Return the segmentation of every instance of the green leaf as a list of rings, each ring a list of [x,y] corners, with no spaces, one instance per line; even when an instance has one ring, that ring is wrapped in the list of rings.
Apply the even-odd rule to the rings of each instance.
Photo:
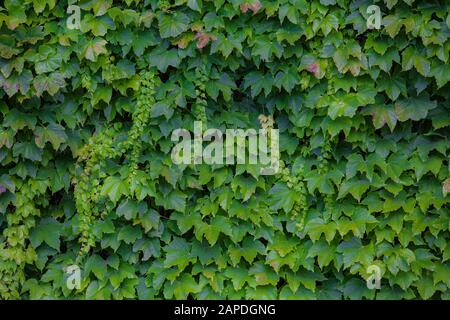
[[[338,199],[345,197],[349,192],[356,200],[360,201],[362,196],[370,187],[370,183],[368,180],[353,178],[342,183],[340,187],[339,192]]]
[[[301,283],[305,288],[310,290],[315,293],[316,289],[316,281],[322,281],[326,279],[323,275],[319,273],[315,273],[307,270],[303,270],[296,273],[290,273],[292,272],[287,273],[287,282],[290,289],[294,292],[296,292],[300,286]]]
[[[89,41],[84,48],[82,54],[83,57],[91,61],[95,62],[97,61],[97,57],[102,54],[107,54],[108,52],[107,47],[106,49],[107,42],[106,40],[99,38],[93,38],[95,39]]]
[[[349,267],[356,263],[362,264],[365,266],[369,266],[373,261],[375,252],[373,243],[363,246],[360,239],[354,237],[347,241],[342,241],[337,248],[337,252],[343,255],[343,263],[345,268]]]
[[[62,226],[59,222],[52,218],[43,218],[35,228],[31,231],[30,236],[30,240],[33,247],[36,248],[40,246],[44,242],[53,248],[59,251],[60,247],[60,238],[62,230]]]
[[[166,38],[175,37],[179,35],[188,29],[188,26],[190,21],[189,17],[185,14],[181,12],[176,11],[176,12],[169,14],[160,14],[158,18],[159,26],[159,31],[162,38]]]
[[[108,197],[112,200],[110,201],[116,202],[120,199],[122,195],[128,195],[128,189],[127,185],[124,180],[117,176],[111,176],[107,178],[106,178],[103,186],[101,192],[102,195],[108,195]]]
[[[295,86],[295,85],[299,84],[300,80],[298,73],[294,68],[284,68],[283,70],[278,72],[275,77],[275,84],[280,90],[282,86],[288,93],[290,93]]]
[[[290,212],[296,200],[296,196],[295,192],[288,187],[285,183],[281,183],[279,182],[274,185],[269,191],[271,206],[271,210],[276,210],[283,209],[286,213]]]
[[[308,251],[307,257],[311,257],[312,258],[317,257],[317,261],[320,268],[322,268],[325,266],[329,265],[334,259],[335,258],[336,246],[332,245],[328,243],[323,240],[315,241]]]
[[[33,142],[22,142],[14,144],[13,149],[13,156],[16,157],[20,155],[21,156],[26,159],[28,159],[34,161],[41,161],[43,152],[42,149],[38,148]]]
[[[418,121],[427,117],[428,111],[434,109],[437,105],[436,101],[431,101],[427,93],[426,95],[425,93],[416,98],[412,98],[399,100],[394,104],[395,112],[397,115],[398,120],[403,122],[409,120]]]
[[[156,118],[161,116],[165,116],[166,119],[170,119],[174,113],[174,109],[172,105],[169,101],[161,101],[153,105],[153,106],[150,112],[152,118]]]
[[[295,239],[289,239],[279,233],[278,232],[272,242],[267,247],[268,250],[273,250],[277,251],[280,255],[281,257],[285,257],[286,255],[294,250],[298,243]]]
[[[359,101],[357,96],[353,94],[349,94],[341,97],[332,96],[329,104],[328,113],[329,117],[334,120],[338,117],[346,116],[349,117],[353,117],[356,113],[357,108],[361,105]]]
[[[330,243],[334,238],[337,230],[336,227],[336,223],[333,221],[329,222],[325,222],[322,218],[314,218],[306,223],[304,230],[305,233],[308,234],[312,241],[314,242],[320,239],[323,232],[328,243]]]
[[[65,83],[64,75],[60,72],[54,72],[48,75],[40,75],[36,76],[33,80],[33,86],[36,91],[36,95],[39,97],[46,91],[52,96],[56,94],[58,91],[66,86],[66,81]]]
[[[165,268],[169,268],[173,266],[177,266],[181,270],[185,269],[188,264],[189,264],[191,259],[190,255],[191,245],[187,241],[182,238],[175,237],[172,242],[163,249],[166,253],[164,264]]]
[[[375,129],[379,129],[383,127],[387,124],[392,133],[394,130],[397,123],[397,116],[392,105],[382,106],[383,105],[378,106],[374,106],[376,105],[365,108],[364,111],[366,114],[370,114],[372,117],[372,122],[375,128]]]
[[[196,11],[201,12],[202,2],[202,0],[188,0],[187,3],[187,4],[191,9]]]
[[[346,282],[344,287],[343,290],[344,296],[348,297],[353,300],[361,300],[364,298],[372,299],[375,293],[374,290],[371,290],[367,288],[366,282],[361,279],[356,278],[352,278]]]
[[[251,279],[246,268],[242,267],[237,267],[235,268],[231,267],[227,267],[224,271],[224,275],[228,278],[229,278],[232,283],[235,290],[239,290],[243,288],[246,282],[249,282]]]
[[[435,77],[438,88],[440,88],[444,86],[449,80],[450,82],[450,65],[448,64],[441,64],[435,63],[433,62],[430,75],[431,74],[434,78]]]
[[[118,235],[118,240],[120,241],[124,240],[123,241],[128,244],[132,244],[136,242],[136,240],[142,238],[142,233],[140,228],[135,226],[124,226],[119,230]]]
[[[128,220],[132,220],[136,218],[138,214],[139,210],[139,204],[135,201],[127,199],[123,201],[122,201],[117,208],[116,213],[118,217],[124,217]]]
[[[384,25],[386,31],[389,35],[393,39],[399,32],[403,24],[403,19],[396,15],[387,15],[389,16],[384,17],[382,21],[382,25]]]
[[[431,277],[425,275],[416,282],[415,284],[420,295],[422,299],[426,300],[431,298],[434,294],[436,290],[435,286],[433,285],[433,281]]]
[[[433,273],[433,281],[434,285],[435,285],[440,282],[444,283],[447,287],[447,288],[450,287],[450,264],[448,263],[442,264],[438,263],[436,264],[435,265],[435,270]]]
[[[38,147],[43,148],[46,142],[50,142],[55,150],[58,150],[61,144],[67,141],[68,137],[65,132],[64,127],[58,124],[52,122],[48,126],[44,127],[37,127],[35,131],[35,142]]]
[[[85,269],[84,271],[86,276],[87,276],[92,272],[97,278],[97,279],[101,280],[105,279],[107,272],[107,264],[105,260],[104,260],[99,256],[95,254],[88,258],[85,265]]]
[[[152,50],[150,54],[145,57],[150,65],[151,66],[156,66],[160,72],[166,72],[167,68],[170,66],[176,67],[180,64],[181,60],[179,56],[177,50],[173,49],[169,50],[163,47],[159,47],[153,50]]]
[[[3,126],[8,127],[14,129],[12,130],[17,131],[26,127],[31,128],[29,129],[34,130],[36,125],[37,119],[37,118],[34,114],[24,113],[16,109],[11,109],[13,110],[8,111],[4,118]]]
[[[94,91],[93,96],[91,102],[93,106],[95,106],[101,101],[105,102],[107,105],[110,102],[112,94],[112,89],[113,88],[109,87],[104,86],[106,87],[102,87],[96,88],[98,89]]]
[[[254,260],[258,254],[265,254],[266,250],[263,244],[259,240],[255,240],[250,237],[246,237],[243,241],[241,246],[230,246],[228,249],[229,255],[233,266],[236,266],[240,261],[242,257],[249,263],[253,263]]]
[[[169,193],[168,197],[166,199],[165,197],[164,206],[167,209],[172,209],[181,212],[185,212],[186,208],[186,200],[187,196],[182,192],[178,190]]]

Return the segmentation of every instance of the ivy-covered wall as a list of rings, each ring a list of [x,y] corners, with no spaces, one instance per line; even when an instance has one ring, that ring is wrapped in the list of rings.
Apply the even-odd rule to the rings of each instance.
[[[0,293],[1,299],[152,299],[156,298],[233,299],[450,299],[449,180],[450,5],[447,0],[275,0],[123,0],[3,0],[0,9]],[[175,165],[171,158],[171,133],[179,127],[192,131],[195,120],[212,129],[276,127],[280,134],[280,169],[277,174],[261,176],[258,165]],[[381,28],[367,28],[369,5],[379,6]],[[381,288],[366,286],[372,270],[380,270]]]

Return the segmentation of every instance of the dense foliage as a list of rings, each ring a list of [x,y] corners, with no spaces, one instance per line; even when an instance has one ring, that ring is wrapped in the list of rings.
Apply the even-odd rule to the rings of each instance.
[[[5,0],[0,8],[0,298],[5,299],[73,298],[105,299],[140,298],[326,299],[397,298],[450,299],[449,178],[450,7],[448,1],[412,0],[276,0],[122,0],[58,1],[54,0]],[[209,128],[257,128],[270,125],[280,130],[281,168],[277,175],[260,176],[258,165],[174,165],[170,156],[172,131],[177,128],[192,129],[194,120],[205,121]],[[367,7],[374,3],[382,9],[382,29],[366,29]],[[381,290],[367,289],[367,268],[374,264],[382,269]],[[68,289],[66,267],[76,264],[82,269],[81,288]],[[81,28],[68,29],[69,4],[81,7]]]

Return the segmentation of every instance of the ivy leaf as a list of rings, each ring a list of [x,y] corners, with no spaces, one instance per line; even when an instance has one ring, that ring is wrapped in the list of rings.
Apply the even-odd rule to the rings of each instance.
[[[98,278],[96,279],[104,280],[107,272],[107,264],[105,260],[104,260],[99,256],[95,254],[88,258],[85,265],[85,269],[84,271],[86,276],[88,276],[91,272]]]
[[[340,23],[339,19],[335,14],[331,13],[329,14],[327,14],[325,18],[323,20],[320,25],[320,27],[324,35],[327,36],[333,29],[337,31],[339,27],[339,23]]]
[[[258,71],[252,71],[244,77],[244,88],[246,89],[251,86],[251,93],[252,97],[253,97],[257,96],[264,88],[264,90],[266,96],[270,93],[272,89],[273,81],[268,75],[264,75],[264,74]]]
[[[413,62],[414,66],[419,73],[425,77],[429,76],[430,70],[430,64],[428,60],[424,57],[421,55],[416,55]]]
[[[154,105],[153,106],[150,112],[152,118],[156,118],[161,116],[165,116],[166,119],[170,119],[174,113],[174,109],[170,101],[163,100],[163,101],[158,102]]]
[[[446,195],[450,193],[450,178],[448,179],[447,179],[443,182],[442,187],[442,192],[445,198],[445,196],[448,196]]]
[[[286,4],[279,8],[278,15],[280,22],[282,23],[287,16],[288,20],[294,24],[297,24],[297,18],[298,14],[296,8],[293,6]]]
[[[58,150],[61,144],[67,141],[68,137],[65,132],[64,127],[53,122],[46,127],[40,127],[36,128],[35,132],[35,142],[38,147],[43,148],[46,142],[50,142],[55,150]]]
[[[138,239],[142,238],[142,233],[140,228],[135,226],[124,226],[119,230],[118,235],[118,240],[120,241],[124,240],[123,241],[128,244],[132,244],[136,242]]]
[[[182,238],[175,237],[172,242],[171,242],[163,249],[166,253],[164,264],[165,268],[169,268],[173,266],[177,266],[181,270],[185,269],[190,262],[191,258],[190,256],[191,246],[187,241]]]
[[[283,68],[283,70],[278,72],[275,77],[275,83],[276,85],[280,90],[282,86],[288,93],[290,93],[295,86],[295,85],[299,84],[300,81],[298,73],[294,68]]]
[[[308,234],[312,241],[314,242],[320,239],[323,232],[328,243],[330,243],[335,236],[337,230],[336,227],[336,223],[333,221],[329,222],[325,222],[322,218],[314,218],[306,223],[304,230],[305,233]]]
[[[56,2],[56,0],[43,0],[41,1],[35,0],[32,1],[34,11],[38,14],[43,12],[46,6],[48,5],[48,10],[52,10],[55,6]]]
[[[27,159],[34,161],[41,161],[42,159],[43,150],[37,147],[35,143],[31,142],[19,142],[21,143],[16,143],[13,148],[13,156],[16,157],[20,155],[24,158]]]
[[[108,16],[97,17],[89,14],[85,16],[81,22],[81,31],[84,33],[91,31],[94,36],[105,36],[109,29],[115,30],[115,25],[113,20]]]
[[[136,218],[138,214],[139,210],[138,206],[139,206],[137,202],[132,200],[127,199],[123,201],[122,201],[117,208],[116,212],[117,216],[121,217],[125,217],[125,219],[130,220],[132,220]]]
[[[337,252],[343,255],[343,259],[344,267],[346,268],[356,263],[362,264],[366,266],[370,265],[373,261],[375,253],[373,243],[365,246],[361,244],[361,240],[353,236],[350,240],[341,242],[337,248]]]
[[[274,250],[278,252],[281,257],[285,257],[286,255],[294,250],[297,245],[297,241],[293,239],[289,239],[285,237],[279,233],[278,232],[272,242],[268,245],[267,249],[270,250]]]
[[[159,31],[162,38],[166,38],[175,37],[179,35],[183,32],[187,30],[190,21],[189,17],[185,14],[179,11],[169,14],[160,14],[158,18],[159,26]]]
[[[415,284],[420,295],[422,299],[430,299],[434,294],[436,290],[436,288],[433,284],[433,280],[428,276],[422,276]]]
[[[106,47],[107,43],[107,41],[101,38],[96,38],[94,39],[89,41],[84,48],[82,54],[83,57],[91,61],[96,62],[99,55],[108,53],[108,51]]]
[[[258,254],[263,254],[266,252],[266,248],[264,246],[259,240],[255,240],[250,237],[246,237],[243,241],[241,246],[229,246],[228,250],[232,264],[235,266],[239,263],[242,257],[249,263],[253,263],[254,260]]]
[[[449,263],[445,263],[441,264],[442,263],[437,263],[435,266],[435,270],[433,273],[433,281],[434,285],[435,285],[440,282],[444,283],[448,288],[450,285],[450,265]]]
[[[224,274],[227,278],[229,278],[232,283],[235,290],[239,290],[243,288],[246,282],[249,282],[251,279],[246,268],[242,267],[229,267],[225,269]]]
[[[172,191],[166,196],[162,198],[157,198],[156,201],[157,205],[163,205],[165,209],[170,209],[175,210],[181,212],[185,212],[186,208],[186,200],[187,196],[182,192],[178,190],[173,190],[175,191]]]
[[[345,50],[341,48],[338,48],[333,55],[333,59],[335,63],[336,66],[341,74],[344,70],[344,69],[348,62],[347,58],[347,54]]]
[[[7,79],[2,81],[2,77],[0,75],[0,85],[5,91],[10,98],[14,95],[19,92],[24,95],[29,91],[30,85],[33,79],[33,76],[30,70],[24,70],[20,75],[14,74]]]
[[[95,1],[92,6],[95,16],[101,16],[107,13],[108,9],[110,8],[112,4],[112,0],[98,0],[100,1]]]
[[[12,109],[5,115],[3,124],[5,127],[9,127],[15,131],[17,131],[27,127],[32,130],[34,130],[37,121],[37,117],[33,114],[27,113],[22,112],[16,109]]]
[[[126,262],[121,262],[119,268],[120,269],[115,272],[111,273],[109,276],[109,280],[111,283],[114,289],[118,289],[124,281],[126,279],[133,279],[137,277],[135,273],[136,271],[133,266]]]
[[[254,281],[257,286],[261,286],[268,285],[276,286],[279,280],[280,276],[273,270],[268,266],[265,265],[261,263],[255,263],[248,271],[249,275],[253,276],[254,277]]]
[[[361,104],[359,101],[357,96],[353,94],[350,94],[342,97],[338,97],[332,96],[329,104],[328,113],[329,117],[333,120],[339,117],[345,116],[349,117],[353,117],[355,114],[357,109]]]
[[[343,287],[343,292],[346,297],[348,297],[353,300],[361,300],[364,298],[372,299],[374,295],[374,290],[371,290],[367,288],[367,286],[366,282],[361,279],[356,278],[352,278],[346,282],[344,288]]]
[[[60,238],[62,230],[62,226],[59,222],[52,218],[43,218],[35,228],[31,231],[30,236],[30,241],[34,248],[38,247],[44,242],[53,248],[59,251],[60,247]]]
[[[296,193],[292,190],[284,183],[279,182],[274,185],[269,191],[271,206],[271,210],[278,210],[282,208],[286,213],[290,212],[296,200]]]
[[[438,88],[440,88],[444,86],[449,80],[450,82],[450,65],[448,64],[443,64],[433,63],[430,74],[434,77],[435,77]]]
[[[321,193],[328,194],[332,194],[334,193],[334,189],[330,181],[330,178],[332,178],[333,172],[329,172],[325,174],[320,174],[315,170],[311,170],[305,175],[305,179],[307,182],[308,191],[313,194],[315,190],[319,190]]]
[[[110,101],[112,96],[112,88],[107,86],[102,86],[104,87],[99,87],[94,91],[93,96],[91,102],[92,105],[95,106],[101,101],[106,102],[104,103],[109,104]]]
[[[9,59],[15,55],[16,55],[21,52],[20,51],[16,46],[16,42],[13,36],[2,34],[0,36],[0,57],[4,58]]]
[[[372,116],[372,121],[375,129],[379,129],[383,127],[387,124],[392,133],[397,123],[397,116],[392,105],[386,105],[388,106],[380,105],[373,106],[367,107],[364,111]]]
[[[202,2],[202,0],[188,0],[187,3],[187,4],[191,9],[196,11],[201,12]]]
[[[278,299],[278,296],[276,287],[272,286],[258,286],[255,288],[249,288],[246,292],[245,299],[250,300],[274,300]]]
[[[379,85],[377,85],[378,89],[378,91],[384,91],[390,99],[394,101],[402,94],[405,96],[407,96],[406,80],[403,77],[397,76],[393,77],[386,77],[381,80]]]
[[[301,283],[305,288],[310,290],[315,293],[316,289],[316,281],[322,281],[326,279],[323,275],[319,273],[315,273],[307,270],[303,270],[296,273],[290,273],[292,272],[287,273],[286,279],[290,289],[294,292],[296,292],[300,286]]]
[[[3,189],[3,190],[0,194],[6,191],[7,188],[11,193],[13,193],[15,192],[15,183],[11,180],[9,176],[5,174],[2,174],[0,177],[0,185]]]
[[[389,15],[385,17],[384,17],[381,24],[385,26],[386,33],[387,32],[391,38],[394,38],[399,32],[402,26],[403,19],[396,15]]]
[[[428,111],[433,109],[437,107],[436,101],[430,100],[428,94],[425,93],[416,98],[411,98],[399,100],[394,104],[395,112],[399,121],[405,121],[409,120],[418,121],[427,117]]]
[[[38,97],[42,95],[45,90],[52,96],[56,94],[60,89],[65,87],[66,85],[65,81],[64,76],[61,72],[54,72],[48,75],[43,74],[36,76],[33,80],[33,85],[36,91],[36,94]]]
[[[149,62],[150,66],[155,66],[162,72],[166,72],[167,68],[170,66],[176,67],[180,64],[181,60],[178,55],[178,51],[174,49],[168,50],[163,47],[158,47],[151,51],[151,53],[146,56],[146,60]]]
[[[120,199],[122,195],[127,195],[128,193],[128,188],[124,180],[117,176],[111,176],[107,178],[106,178],[103,186],[101,192],[102,195],[108,195],[111,200],[111,201],[116,202]]]
[[[332,245],[328,243],[323,240],[319,240],[314,243],[313,244],[309,249],[308,251],[307,258],[311,257],[312,258],[317,257],[317,261],[319,265],[320,269],[321,268],[328,265],[334,260],[336,250],[336,246]]]
[[[368,180],[362,179],[353,178],[342,183],[339,190],[338,199],[345,197],[349,192],[356,200],[360,201],[362,196],[370,187],[370,183]]]

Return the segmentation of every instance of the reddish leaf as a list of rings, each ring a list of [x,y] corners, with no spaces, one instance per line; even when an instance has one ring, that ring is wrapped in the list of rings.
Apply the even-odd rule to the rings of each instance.
[[[244,3],[240,5],[240,9],[242,13],[246,13],[250,7],[250,5],[246,3]]]
[[[319,67],[318,63],[313,63],[311,64],[305,69],[309,72],[313,73],[316,78],[319,77]]]
[[[211,36],[206,33],[200,32],[198,32],[195,37],[196,40],[197,38],[197,43],[196,47],[200,49],[205,47],[208,43],[211,38]]]
[[[254,1],[250,6],[250,8],[253,12],[253,14],[256,14],[259,10],[261,7],[261,3],[257,0],[258,1]]]

